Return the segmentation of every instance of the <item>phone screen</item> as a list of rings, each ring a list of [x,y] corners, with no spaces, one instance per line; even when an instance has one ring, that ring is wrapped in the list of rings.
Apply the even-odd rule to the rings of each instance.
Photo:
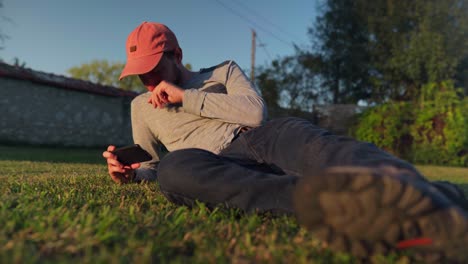
[[[130,165],[136,163],[138,163],[151,160],[152,156],[146,151],[137,144],[127,146],[116,149],[112,152],[112,153],[116,155],[118,161],[125,165]]]

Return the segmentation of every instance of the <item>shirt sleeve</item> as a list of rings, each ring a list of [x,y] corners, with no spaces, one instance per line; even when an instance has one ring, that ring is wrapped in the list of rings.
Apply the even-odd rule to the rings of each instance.
[[[193,114],[208,118],[218,119],[224,122],[240,124],[251,127],[256,127],[262,124],[266,119],[266,107],[264,101],[255,88],[254,84],[249,80],[245,74],[235,62],[231,61],[227,66],[227,70],[224,74],[222,81],[226,88],[226,94],[218,93],[212,93],[201,91],[197,89],[189,89],[185,90],[183,101],[184,110]]]
[[[160,159],[165,153],[165,149],[162,143],[156,139],[153,134],[148,127],[144,123],[145,119],[140,116],[145,113],[140,109],[138,109],[139,105],[135,100],[143,100],[137,97],[132,103],[131,108],[132,132],[134,143],[138,144],[152,156],[152,159],[149,161],[141,163],[141,167],[135,170],[135,181],[140,181],[144,180],[149,181],[155,181],[157,178],[157,170]]]

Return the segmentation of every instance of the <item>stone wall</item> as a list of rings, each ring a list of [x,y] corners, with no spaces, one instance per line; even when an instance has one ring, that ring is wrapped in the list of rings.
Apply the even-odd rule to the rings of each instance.
[[[51,85],[34,83],[26,80],[7,78],[0,78],[0,142],[68,146],[106,146],[110,144],[119,145],[132,144],[130,114],[130,107],[131,97],[109,96],[55,87]]]

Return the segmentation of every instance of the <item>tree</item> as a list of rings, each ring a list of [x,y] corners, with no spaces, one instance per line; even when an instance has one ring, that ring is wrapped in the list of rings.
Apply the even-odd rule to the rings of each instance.
[[[387,1],[380,0],[378,6],[373,6],[376,2],[369,5],[362,0],[361,7],[365,12],[374,14],[369,21],[368,27],[371,33],[375,38],[374,45],[370,47],[371,55],[373,59],[373,67],[383,75],[378,82],[389,91],[388,96],[393,99],[400,100],[410,100],[419,97],[423,85],[430,82],[440,82],[444,80],[452,79],[456,77],[457,66],[461,63],[462,59],[468,57],[467,45],[468,39],[467,30],[468,0],[454,0],[440,1],[436,0],[404,1]],[[382,16],[387,17],[387,21],[378,18]]]
[[[83,64],[80,66],[70,68],[67,72],[69,73],[71,77],[79,79],[87,80],[95,83],[117,87],[125,90],[129,90],[139,92],[147,91],[137,76],[130,76],[123,79],[119,82],[119,77],[124,67],[124,63],[117,62],[111,63],[106,60],[93,60],[92,62]]]
[[[430,82],[439,82],[450,79],[455,79],[457,84],[467,82],[465,77],[468,54],[468,13],[468,0],[417,0],[413,1],[381,0],[370,1],[362,0],[325,0],[324,14],[317,18],[314,29],[309,31],[324,62],[322,74],[325,83],[333,95],[334,102],[344,101],[354,101],[359,97],[366,100],[369,95],[373,101],[382,102],[390,99],[407,101],[417,99],[423,85]]]
[[[362,100],[372,103],[379,103],[392,100],[401,101],[414,101],[419,97],[422,87],[429,83],[438,83],[452,79],[456,87],[463,87],[465,96],[468,92],[468,0],[417,0],[411,1],[389,0],[322,0],[322,15],[318,16],[309,33],[312,45],[298,50],[296,54],[275,60],[272,64],[261,69],[257,77],[262,94],[274,96],[270,99],[282,102],[288,101],[293,108],[316,102],[347,103],[356,103]],[[299,57],[307,54],[310,63],[299,63]],[[304,97],[298,94],[314,95]],[[301,102],[297,100],[310,100]]]
[[[328,87],[328,93],[323,95],[325,100],[334,103],[356,103],[361,99],[365,99],[369,98],[371,91],[369,79],[369,55],[367,51],[368,39],[368,34],[365,25],[365,18],[358,11],[358,6],[355,0],[328,0],[323,8],[323,14],[316,19],[315,28],[309,28],[309,34],[316,52],[321,58],[320,72],[321,76],[321,87]]]
[[[321,94],[321,90],[317,88],[315,75],[317,63],[317,58],[313,58],[311,54],[297,49],[295,56],[289,56],[274,60],[270,66],[258,69],[256,79],[257,83],[262,95],[266,102],[268,108],[272,111],[281,107],[286,107],[293,111],[295,110],[310,111],[312,108],[312,103]]]
[[[373,63],[372,67],[380,74],[380,78],[376,78],[375,86],[383,91],[388,91],[386,97],[397,100],[413,100],[419,97],[422,86],[430,82],[440,82],[444,80],[457,78],[457,70],[463,71],[463,69],[457,69],[461,62],[468,57],[468,37],[466,33],[468,29],[468,0],[450,0],[442,1],[434,0],[404,1],[375,1],[370,4],[360,0],[363,12],[374,15],[368,21],[368,29],[370,34],[375,40],[370,48]]]
[[[358,14],[353,0],[326,1],[323,15],[318,18],[314,28],[308,29],[312,45],[306,48],[296,48],[296,54],[275,60],[271,65],[260,70],[257,77],[262,94],[269,94],[276,93],[283,105],[292,108],[298,108],[309,111],[314,103],[356,103],[361,99],[367,99],[370,95],[368,72],[368,54],[361,51],[366,50],[366,33],[363,20],[356,17]],[[279,91],[273,92],[274,86]]]
[[[468,94],[468,57],[466,57],[462,59],[460,63],[457,67],[455,80],[456,82],[456,86],[460,87],[464,87],[461,89],[464,89],[464,96],[467,96]]]

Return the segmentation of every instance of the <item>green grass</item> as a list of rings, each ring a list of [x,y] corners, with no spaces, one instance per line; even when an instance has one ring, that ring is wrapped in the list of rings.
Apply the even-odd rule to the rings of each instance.
[[[194,208],[180,207],[167,202],[160,192],[156,183],[134,184],[119,186],[109,179],[101,154],[103,150],[64,149],[0,146],[0,263],[68,263],[72,262],[87,263],[169,262],[180,263],[270,262],[277,263],[352,263],[357,261],[348,255],[331,253],[310,234],[298,225],[294,218],[285,216],[275,217],[268,215],[245,215],[233,209],[208,209],[201,203]],[[468,192],[468,168],[419,167],[430,179],[443,179],[456,181]],[[408,263],[408,258],[403,255],[373,258],[373,263]]]

